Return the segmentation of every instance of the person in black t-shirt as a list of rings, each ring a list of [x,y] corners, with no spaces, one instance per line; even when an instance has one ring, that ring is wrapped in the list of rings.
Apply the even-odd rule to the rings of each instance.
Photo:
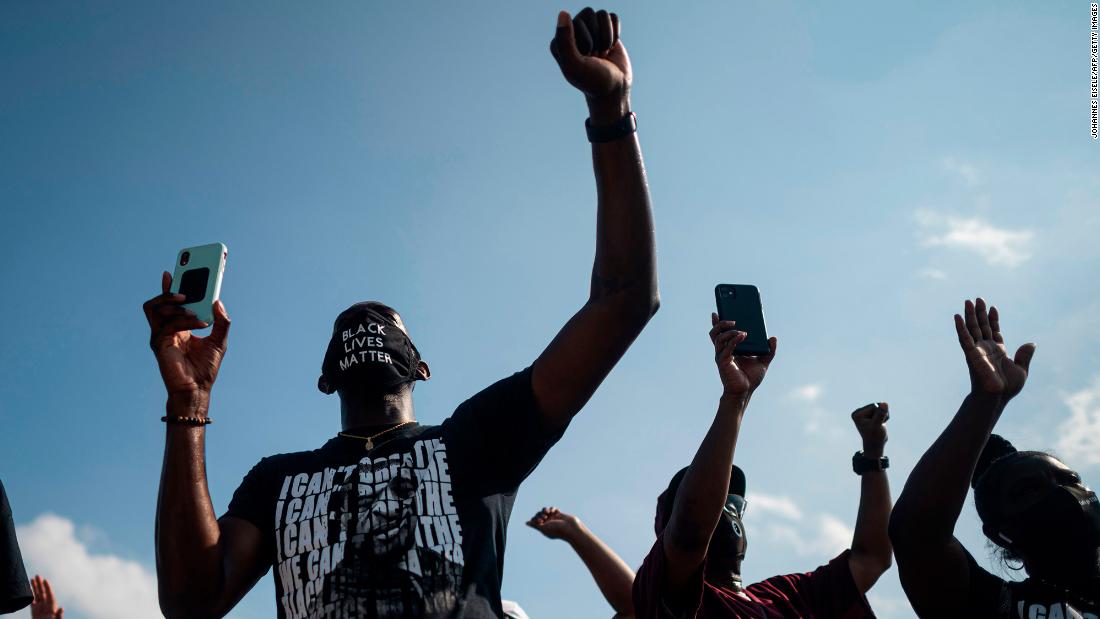
[[[194,337],[189,330],[207,326],[182,306],[184,296],[169,294],[171,277],[163,273],[161,294],[144,304],[153,347],[168,394],[166,447],[157,512],[157,568],[161,608],[168,617],[224,616],[267,570],[273,567],[279,618],[500,617],[505,530],[517,488],[557,440],[656,311],[658,298],[652,214],[630,100],[631,70],[615,14],[585,8],[575,19],[561,11],[550,50],[567,81],[585,94],[589,110],[588,128],[598,193],[596,254],[589,299],[529,368],[488,387],[459,406],[440,426],[417,425],[413,408],[413,383],[431,377],[399,314],[384,303],[355,303],[336,318],[317,387],[326,394],[339,393],[342,432],[315,450],[265,457],[244,478],[224,515],[217,520],[207,489],[203,439],[213,385],[226,349],[230,318],[220,301],[215,304],[213,329],[208,337]]]
[[[969,369],[972,388],[955,417],[914,468],[894,509],[890,527],[902,584],[916,612],[923,617],[977,617],[1031,619],[1077,618],[1096,619],[1100,616],[1100,503],[1078,474],[1052,455],[1033,451],[1018,452],[1004,438],[990,434],[1005,407],[1024,387],[1036,345],[1023,344],[1010,359],[1000,330],[999,312],[980,299],[965,302],[963,315],[954,316],[957,334]],[[970,483],[975,491],[975,502],[985,535],[1005,552],[1005,557],[1021,561],[1029,579],[1011,584],[982,569],[953,534]]]

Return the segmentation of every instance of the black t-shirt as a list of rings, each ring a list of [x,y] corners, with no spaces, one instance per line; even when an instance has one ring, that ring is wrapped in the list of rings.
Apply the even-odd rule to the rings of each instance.
[[[1068,597],[1066,593],[1032,579],[1016,582],[1006,581],[990,573],[977,564],[973,557],[967,553],[970,569],[969,616],[996,619],[1100,619],[1100,607],[1086,601]],[[1097,598],[1100,592],[1095,592],[1093,599]]]
[[[15,533],[12,512],[2,482],[0,482],[0,613],[10,613],[23,608],[30,604],[33,598]]]
[[[460,405],[440,426],[409,425],[385,434],[369,452],[363,440],[334,437],[318,450],[265,457],[248,473],[234,495],[226,514],[250,521],[260,529],[273,566],[279,618],[291,619],[379,619],[418,617],[475,619],[502,616],[500,597],[506,528],[517,489],[565,430],[548,428],[535,403],[529,368],[491,386]]]

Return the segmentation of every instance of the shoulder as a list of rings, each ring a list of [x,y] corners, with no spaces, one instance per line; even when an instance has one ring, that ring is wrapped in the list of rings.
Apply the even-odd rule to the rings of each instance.
[[[335,438],[315,449],[292,452],[277,453],[262,458],[249,470],[248,477],[277,475],[304,468],[313,468],[317,465],[331,464],[334,456],[333,450]]]

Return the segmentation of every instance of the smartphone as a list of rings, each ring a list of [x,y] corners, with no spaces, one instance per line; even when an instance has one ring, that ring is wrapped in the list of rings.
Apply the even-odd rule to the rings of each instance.
[[[740,284],[720,284],[715,287],[717,310],[720,320],[736,320],[736,329],[747,332],[747,337],[734,351],[734,355],[763,355],[770,354],[770,350],[759,292],[755,286]]]
[[[177,256],[170,292],[176,294],[182,294],[187,298],[182,306],[193,311],[200,320],[209,323],[213,323],[213,302],[219,298],[223,275],[227,257],[227,247],[220,242],[181,249]]]

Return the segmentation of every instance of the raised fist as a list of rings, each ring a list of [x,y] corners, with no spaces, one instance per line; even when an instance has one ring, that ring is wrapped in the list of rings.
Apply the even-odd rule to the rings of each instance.
[[[585,94],[593,114],[593,122],[615,122],[629,111],[629,94],[632,78],[630,61],[620,37],[621,24],[617,15],[604,10],[596,11],[591,8],[585,8],[573,19],[566,10],[559,13],[556,33],[550,45],[551,52],[568,82]],[[606,118],[596,118],[596,114],[603,114]]]

